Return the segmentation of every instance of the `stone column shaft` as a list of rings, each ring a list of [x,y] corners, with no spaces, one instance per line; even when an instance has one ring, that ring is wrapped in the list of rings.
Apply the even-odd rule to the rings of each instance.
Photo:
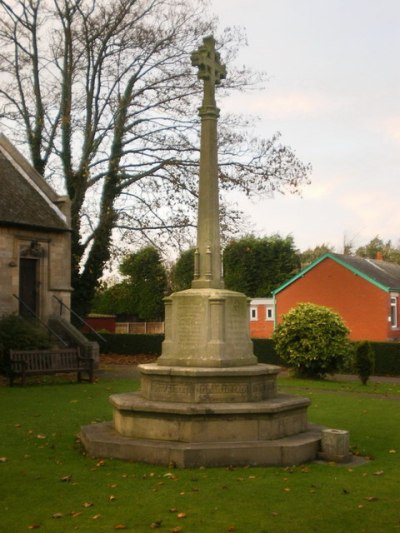
[[[204,89],[202,106],[198,109],[201,120],[201,138],[199,187],[197,245],[195,264],[195,273],[192,288],[223,288],[220,241],[219,200],[217,142],[217,122],[219,115],[219,110],[216,105],[215,98],[215,85],[220,83],[220,79],[225,77],[225,67],[219,63],[219,54],[215,50],[215,40],[211,37],[206,37],[198,51],[192,54],[192,65],[199,67],[199,78],[204,81]]]

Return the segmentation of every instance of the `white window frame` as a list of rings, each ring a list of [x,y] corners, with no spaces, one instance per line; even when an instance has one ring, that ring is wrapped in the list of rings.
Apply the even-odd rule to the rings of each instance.
[[[253,321],[257,321],[258,319],[258,307],[256,306],[250,306],[250,320]]]
[[[398,302],[398,297],[396,296],[391,296],[390,299],[390,320],[391,328],[394,329],[398,327],[398,311],[397,313],[398,306],[397,308]]]
[[[266,305],[265,308],[265,317],[266,321],[274,321],[274,309],[273,305]]]

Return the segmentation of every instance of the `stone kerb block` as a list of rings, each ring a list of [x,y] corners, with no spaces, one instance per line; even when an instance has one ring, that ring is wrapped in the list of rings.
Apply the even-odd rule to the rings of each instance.
[[[322,430],[321,439],[321,451],[318,456],[323,460],[341,463],[350,461],[351,457],[349,446],[349,432],[345,430],[335,429],[330,428]]]

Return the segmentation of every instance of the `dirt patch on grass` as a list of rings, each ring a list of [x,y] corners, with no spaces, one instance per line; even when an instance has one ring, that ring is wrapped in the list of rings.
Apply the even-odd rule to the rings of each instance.
[[[129,365],[136,366],[139,364],[149,363],[153,362],[157,360],[158,356],[141,354],[139,355],[132,355],[110,354],[101,354],[99,359],[100,367],[106,366],[123,365]]]

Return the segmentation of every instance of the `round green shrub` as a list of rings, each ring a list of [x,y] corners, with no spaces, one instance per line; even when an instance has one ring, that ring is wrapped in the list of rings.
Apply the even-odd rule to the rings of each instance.
[[[338,313],[326,307],[310,303],[301,303],[284,315],[282,323],[277,326],[274,332],[273,337],[276,352],[284,363],[294,369],[296,375],[305,377],[322,378],[327,374],[331,374],[341,369],[352,357],[353,349],[348,337],[349,331]]]
[[[7,368],[8,355],[10,349],[20,350],[41,349],[49,348],[50,344],[47,333],[36,323],[26,319],[22,319],[19,315],[12,314],[10,315],[5,315],[0,318],[0,371],[5,372]]]
[[[356,344],[354,363],[354,368],[362,383],[366,385],[370,377],[374,370],[375,362],[375,354],[369,341],[363,341]]]

